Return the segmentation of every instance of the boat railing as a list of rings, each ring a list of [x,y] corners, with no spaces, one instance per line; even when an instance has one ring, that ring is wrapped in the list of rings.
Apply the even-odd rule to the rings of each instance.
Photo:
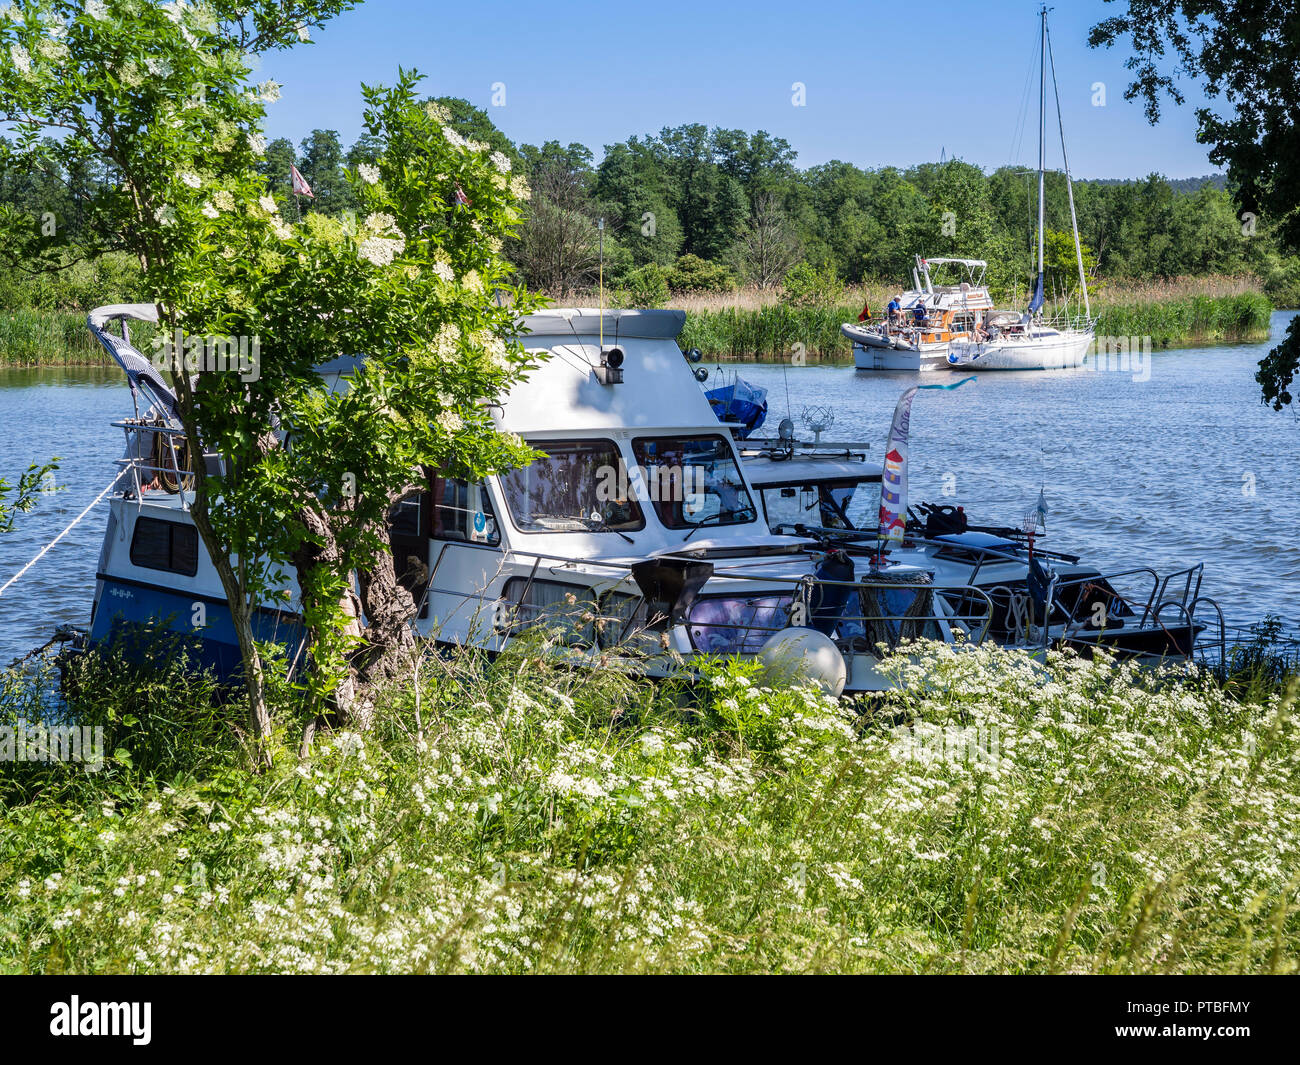
[[[762,581],[779,586],[730,595],[723,593],[700,596],[691,606],[685,621],[692,648],[705,653],[756,654],[773,635],[789,628],[813,628],[832,638],[843,652],[879,655],[882,646],[890,653],[914,639],[945,639],[944,629],[972,645],[980,645],[988,634],[994,611],[993,602],[983,590],[969,586],[937,586],[929,582],[891,580],[887,575],[841,580],[806,575],[798,578],[779,578],[733,571],[719,574],[727,579]]]
[[[943,628],[978,646],[989,632],[994,609],[991,599],[978,587],[937,587],[928,582],[869,577],[842,581],[808,575],[786,576],[718,566],[705,589],[678,621],[685,626],[692,648],[700,653],[755,654],[772,634],[791,628],[815,628],[836,639],[842,650],[874,653],[882,642],[892,650],[913,638],[943,638]],[[492,631],[501,636],[549,621],[571,622],[574,628],[597,633],[590,643],[605,648],[627,644],[637,630],[667,621],[650,615],[646,598],[634,581],[630,562],[569,558],[547,553],[503,553],[496,571],[477,589],[437,582],[453,543],[443,543],[429,572],[423,598],[438,594],[477,604],[474,612],[490,614]],[[572,601],[559,610],[530,604],[530,592],[537,581],[570,578],[582,571],[609,581],[587,588],[591,598]],[[524,583],[507,597],[500,577]],[[726,591],[727,583],[747,585],[743,590]],[[602,636],[606,629],[617,631],[609,640]],[[958,595],[960,607],[949,597]]]
[[[146,491],[165,491],[172,494],[182,494],[193,489],[195,475],[192,455],[183,429],[154,421],[129,418],[110,423],[113,427],[123,429],[126,440],[126,454],[114,463],[130,480],[130,486],[137,499]]]

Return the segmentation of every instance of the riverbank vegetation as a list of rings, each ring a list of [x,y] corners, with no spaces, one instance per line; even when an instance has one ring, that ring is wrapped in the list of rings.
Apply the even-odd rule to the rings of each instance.
[[[815,299],[789,299],[783,294],[749,290],[730,303],[725,295],[696,296],[679,301],[688,314],[681,342],[684,348],[697,347],[710,359],[846,359],[851,357],[851,343],[839,332],[843,322],[856,320],[865,305],[878,317],[895,289],[877,283],[830,290]],[[1267,340],[1273,304],[1252,278],[1178,278],[1158,284],[1117,285],[1098,293],[1091,302],[1099,336],[1150,337],[1153,348],[1209,343]],[[1082,314],[1081,304],[1058,305],[1058,312]]]
[[[83,661],[73,672],[71,716],[105,729],[106,764],[95,774],[73,764],[6,763],[1,781],[7,811],[0,833],[0,970],[11,972],[1295,972],[1300,954],[1300,917],[1294,904],[1300,858],[1300,740],[1293,699],[1272,685],[1241,701],[1208,677],[1054,655],[1043,668],[1017,652],[926,647],[917,662],[892,661],[903,688],[872,704],[842,704],[808,689],[770,688],[751,665],[708,663],[701,677],[650,684],[615,672],[558,669],[537,642],[496,659],[430,656],[382,697],[370,732],[322,733],[300,759],[296,747],[304,713],[290,686],[274,685],[279,747],[271,767],[256,773],[209,681],[184,675],[177,660],[155,673],[117,659]],[[41,674],[8,672],[0,685],[6,725],[45,706]]]
[[[962,161],[865,170],[841,160],[801,169],[787,141],[767,134],[684,125],[605,147],[601,161],[583,144],[517,145],[496,128],[487,112],[459,98],[439,99],[457,133],[487,145],[527,178],[533,192],[527,219],[503,250],[517,281],[563,304],[594,302],[600,243],[597,221],[605,219],[604,272],[607,302],[616,306],[682,306],[694,312],[688,337],[711,354],[772,357],[801,342],[807,354],[835,357],[849,353],[837,326],[856,317],[865,301],[878,311],[892,293],[908,286],[914,255],[978,257],[989,261],[988,282],[999,305],[1023,305],[1035,270],[1030,223],[1035,182],[1024,168],[1006,166],[989,173]],[[1101,334],[1150,335],[1157,346],[1267,337],[1262,300],[1188,303],[1195,296],[1264,295],[1276,306],[1300,306],[1300,257],[1285,255],[1265,221],[1239,218],[1221,176],[1173,181],[1154,174],[1137,181],[1074,181],[1085,264],[1099,309],[1127,307],[1099,325]],[[74,322],[95,304],[143,298],[138,268],[124,255],[110,253],[50,275],[21,262],[0,279],[0,365],[98,363],[102,357]],[[274,139],[256,163],[261,181],[286,218],[305,209],[340,220],[355,216],[360,202],[348,169],[373,156],[378,146],[369,132],[346,150],[333,130],[314,130],[298,144]],[[45,219],[70,241],[93,221],[79,205],[111,179],[91,166],[67,176],[18,171],[0,155],[0,210],[8,219]],[[1048,178],[1047,292],[1077,304],[1077,276],[1062,174]],[[316,198],[295,203],[287,181],[293,164],[304,174]],[[6,238],[0,241],[12,261],[25,244]]]

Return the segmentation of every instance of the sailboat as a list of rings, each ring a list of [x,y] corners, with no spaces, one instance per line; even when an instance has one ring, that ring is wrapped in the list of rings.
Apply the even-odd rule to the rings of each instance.
[[[976,370],[1030,370],[1076,368],[1082,365],[1094,340],[1096,319],[1092,316],[1079,236],[1053,57],[1047,25],[1047,7],[1041,7],[1040,104],[1037,233],[1037,277],[1034,294],[1025,313],[1016,318],[1013,314],[991,315],[981,332],[970,339],[954,340],[949,346],[948,363],[952,366]],[[1046,126],[1046,81],[1049,64],[1052,76],[1080,286],[1085,312],[1083,316],[1044,319],[1042,312],[1044,301]]]

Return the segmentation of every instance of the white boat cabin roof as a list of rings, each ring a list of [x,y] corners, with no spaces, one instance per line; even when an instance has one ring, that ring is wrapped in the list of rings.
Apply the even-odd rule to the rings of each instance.
[[[509,390],[493,417],[499,428],[525,435],[636,429],[707,430],[713,433],[724,432],[675,341],[685,322],[685,312],[673,310],[605,310],[567,308],[549,310],[524,317],[519,337],[527,351],[547,351],[550,357]],[[602,329],[604,357],[616,349],[622,353],[620,382],[602,383]]]
[[[767,456],[746,457],[743,462],[745,473],[756,488],[818,483],[834,483],[880,481],[883,469],[879,463],[835,457],[795,456],[789,459],[777,460]]]

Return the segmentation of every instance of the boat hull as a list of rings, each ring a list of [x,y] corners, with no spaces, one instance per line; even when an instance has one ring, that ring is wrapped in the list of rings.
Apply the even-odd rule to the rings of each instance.
[[[1093,339],[1092,333],[1084,334],[1065,334],[1055,337],[1019,342],[952,345],[946,360],[952,368],[977,371],[994,370],[1038,370],[1073,369],[1083,366]]]
[[[860,370],[885,371],[905,371],[922,372],[948,369],[948,344],[943,345],[932,350],[917,350],[913,348],[897,348],[874,344],[855,344],[853,350],[855,367]]]

